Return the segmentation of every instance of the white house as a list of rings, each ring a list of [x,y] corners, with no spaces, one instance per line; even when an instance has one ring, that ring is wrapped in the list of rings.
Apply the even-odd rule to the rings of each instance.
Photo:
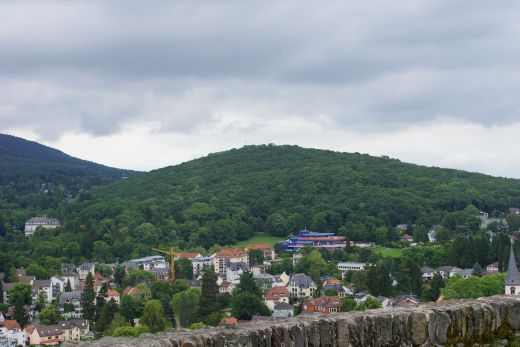
[[[81,298],[81,292],[77,291],[71,292],[63,292],[59,298],[58,304],[61,314],[66,318],[80,318],[82,313]]]
[[[285,318],[292,317],[294,314],[294,307],[291,305],[287,303],[283,302],[276,304],[273,309],[272,317],[275,318]]]
[[[61,226],[60,221],[56,219],[49,218],[43,217],[33,217],[26,221],[24,231],[26,236],[30,236],[33,235],[37,228],[40,227],[47,229],[53,229]]]
[[[83,263],[77,268],[77,272],[79,276],[79,280],[82,281],[84,281],[89,273],[91,273],[93,277],[95,273],[95,264],[91,263]]]
[[[51,303],[53,298],[52,288],[51,284],[51,280],[34,280],[31,285],[32,302],[34,303],[38,302],[39,297],[41,293],[45,296],[45,302],[47,303]]]
[[[129,263],[134,263],[137,267],[137,268],[149,271],[149,270],[157,268],[163,269],[168,267],[170,265],[166,263],[164,256],[154,255],[155,256],[151,256],[135,259],[130,260]]]
[[[297,300],[305,299],[311,297],[317,289],[317,285],[311,278],[306,275],[302,273],[292,275],[287,287],[289,290],[290,297]]]
[[[356,262],[339,262],[337,266],[339,271],[341,272],[343,277],[344,277],[347,272],[350,271],[362,271],[365,269],[366,263]]]
[[[59,293],[64,292],[68,282],[70,282],[71,288],[73,290],[75,290],[79,284],[79,278],[78,276],[68,275],[64,275],[62,276],[55,276],[51,277],[50,282],[51,280],[52,294],[52,299],[56,298]]]
[[[242,262],[231,262],[226,268],[226,280],[235,283],[239,282],[241,276],[243,272],[248,270],[248,266],[246,263]]]
[[[21,328],[16,321],[5,321],[9,322],[17,323],[9,325],[8,324],[0,326],[0,346],[4,346],[8,347],[15,346],[25,346],[27,338],[25,331],[21,329]]]
[[[286,287],[280,286],[273,288],[269,291],[266,293],[264,301],[266,305],[270,310],[274,310],[274,307],[279,303],[289,303],[289,300],[290,296],[289,291]]]

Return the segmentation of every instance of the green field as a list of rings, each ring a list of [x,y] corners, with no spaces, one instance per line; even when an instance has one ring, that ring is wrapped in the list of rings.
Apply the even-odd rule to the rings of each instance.
[[[383,256],[390,257],[400,257],[402,253],[402,249],[400,248],[392,248],[380,247],[376,247],[372,249],[374,252],[379,254]]]
[[[236,244],[231,247],[236,248],[236,247],[240,248],[243,248],[261,243],[272,246],[273,245],[279,241],[284,240],[284,238],[271,236],[263,234],[264,233],[255,233],[253,237],[247,240],[237,242]]]

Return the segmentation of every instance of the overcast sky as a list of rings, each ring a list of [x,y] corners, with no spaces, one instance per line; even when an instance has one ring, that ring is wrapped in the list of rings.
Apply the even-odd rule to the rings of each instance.
[[[117,167],[148,170],[178,163],[214,152],[248,144],[277,143],[390,156],[414,163],[464,169],[520,179],[520,2],[516,1],[316,1],[91,1],[0,1],[0,132],[21,136],[50,145],[78,157]]]

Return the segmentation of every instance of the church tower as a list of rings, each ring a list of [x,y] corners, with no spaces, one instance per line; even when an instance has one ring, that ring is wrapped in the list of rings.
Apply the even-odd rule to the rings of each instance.
[[[513,245],[511,243],[511,248],[508,266],[507,277],[505,284],[505,295],[520,295],[520,281],[517,267],[513,249]]]

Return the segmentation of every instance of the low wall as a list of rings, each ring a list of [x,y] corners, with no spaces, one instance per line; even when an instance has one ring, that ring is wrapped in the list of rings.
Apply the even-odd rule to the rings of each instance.
[[[231,327],[208,328],[196,331],[172,333],[146,334],[138,338],[105,338],[83,345],[98,346],[148,346],[203,347],[237,346],[259,347],[276,346],[314,347],[321,346],[403,346],[482,345],[511,335],[520,330],[520,297],[502,296],[496,296],[475,300],[457,300],[434,304],[428,304],[412,308],[382,309],[363,312],[342,313],[327,315],[297,317],[284,320],[242,324]]]

